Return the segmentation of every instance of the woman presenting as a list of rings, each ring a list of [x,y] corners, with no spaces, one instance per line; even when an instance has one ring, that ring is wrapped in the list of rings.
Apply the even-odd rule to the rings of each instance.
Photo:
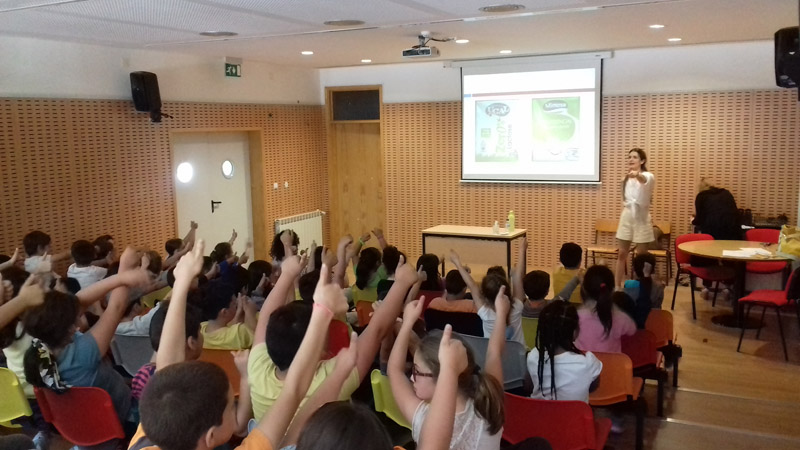
[[[624,281],[631,244],[635,244],[637,253],[647,253],[647,244],[651,243],[654,239],[653,227],[650,212],[650,206],[655,184],[655,178],[653,174],[647,171],[646,165],[647,159],[646,154],[642,149],[634,148],[628,152],[628,172],[622,183],[623,203],[624,207],[620,219],[616,236],[619,247],[617,264],[615,274],[615,283],[617,288],[621,288]]]

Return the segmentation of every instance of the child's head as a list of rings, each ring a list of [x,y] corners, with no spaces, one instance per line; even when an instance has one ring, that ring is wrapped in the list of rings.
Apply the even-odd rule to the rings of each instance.
[[[487,276],[490,275],[494,275],[499,276],[503,278],[508,279],[507,273],[506,273],[505,269],[501,266],[492,266],[487,269]]]
[[[96,258],[96,251],[93,244],[86,240],[78,240],[73,243],[71,247],[71,255],[75,263],[79,267],[88,267]]]
[[[381,251],[374,247],[367,247],[362,249],[359,258],[358,264],[356,268],[356,286],[359,289],[365,289],[369,283],[370,280],[381,264]]]
[[[183,241],[178,238],[174,238],[166,241],[165,244],[165,249],[169,257],[174,255],[173,254],[183,246]]]
[[[227,242],[219,242],[214,248],[210,255],[212,261],[217,263],[221,263],[226,260],[233,256],[234,254],[231,244]]]
[[[635,275],[637,279],[641,279],[652,276],[655,270],[656,260],[655,256],[649,253],[642,253],[635,256],[633,260],[633,270]],[[649,272],[645,275],[645,267],[646,263],[650,265]]]
[[[226,324],[232,320],[236,314],[236,289],[234,285],[220,280],[216,280],[209,283],[205,293],[205,299],[202,306],[203,312],[203,321],[216,320]]]
[[[199,358],[203,347],[203,337],[200,331],[202,311],[196,306],[187,303],[186,308],[185,323],[186,345],[186,352],[185,356],[186,360],[193,360]],[[153,315],[150,322],[149,335],[152,347],[154,351],[158,351],[162,332],[169,305],[169,301],[162,303],[158,310]]]
[[[542,386],[545,360],[552,361],[559,350],[582,354],[580,350],[573,344],[578,335],[579,327],[579,320],[576,308],[568,302],[560,300],[556,300],[547,304],[540,313],[536,339],[536,348],[539,354],[538,369],[539,386]],[[556,382],[551,381],[551,399],[557,399]],[[550,364],[551,379],[555,381],[555,373],[554,364]]]
[[[249,277],[249,284],[248,286],[250,295],[256,289],[261,281],[262,276],[266,275],[268,281],[273,271],[273,267],[269,262],[262,260],[255,260],[250,263],[247,269]]]
[[[114,242],[112,236],[107,234],[99,237],[94,240],[92,244],[95,248],[97,258],[102,259],[106,258],[110,252],[114,249]]]
[[[56,351],[70,343],[77,328],[76,324],[80,310],[79,300],[74,295],[52,290],[45,294],[43,304],[29,309],[23,316],[22,322],[26,333],[46,346],[48,351],[41,353],[33,346],[26,351],[23,362],[25,376],[29,383],[35,386],[44,387],[53,382],[42,377],[42,369],[51,366],[56,357],[50,353]]]
[[[359,403],[344,401],[338,401],[325,404],[312,415],[303,429],[297,444],[297,450],[327,450],[350,449],[377,450],[391,450],[393,447],[391,439],[384,426],[373,412],[368,408]]]
[[[49,235],[41,231],[36,230],[25,235],[23,239],[23,244],[25,251],[28,256],[42,255],[50,250],[51,239]]]
[[[286,256],[284,246],[281,240],[281,234],[284,232],[282,231],[275,234],[271,247],[270,251],[270,255],[274,261],[282,261]],[[295,253],[300,243],[299,237],[293,230],[289,230],[292,235],[292,248]]]
[[[614,275],[608,267],[600,265],[595,265],[588,269],[581,284],[581,296],[584,302],[591,300],[596,301],[595,310],[601,323],[603,324],[606,335],[610,332],[612,321],[612,304],[611,293],[613,292],[615,280]]]
[[[543,300],[549,292],[550,286],[550,277],[546,272],[539,270],[534,270],[525,275],[522,280],[523,290],[528,299],[533,300]]]
[[[416,268],[418,271],[421,267],[426,276],[426,280],[421,285],[420,290],[437,291],[441,290],[439,274],[439,267],[440,261],[437,255],[428,253],[429,254],[423,254],[417,261]]]
[[[446,275],[445,280],[445,288],[448,295],[455,296],[459,296],[463,298],[466,292],[467,286],[463,278],[458,270],[453,269],[449,271]]]
[[[312,271],[301,276],[298,282],[298,287],[300,296],[303,301],[313,305],[313,295],[320,277],[320,271]]]
[[[382,262],[385,268],[388,275],[393,275],[399,263],[401,252],[394,246],[390,245],[383,249]]]
[[[497,295],[501,287],[505,286],[506,296],[511,294],[510,286],[507,279],[496,274],[488,274],[481,280],[481,294],[492,309],[494,309],[494,303]]]
[[[502,426],[504,421],[503,394],[503,387],[499,381],[483,372],[476,363],[473,351],[457,334],[453,333],[451,338],[461,340],[466,349],[467,357],[467,368],[458,376],[458,391],[460,395],[474,400],[474,406],[479,415],[489,424],[490,433],[494,435]],[[430,402],[433,397],[435,386],[440,370],[438,355],[442,334],[441,330],[433,330],[420,342],[413,359],[413,386],[416,396],[422,400]]]
[[[146,436],[162,450],[196,450],[199,441],[207,448],[214,448],[227,443],[235,430],[236,414],[233,390],[224,371],[214,364],[197,361],[187,361],[168,366],[158,371],[158,375],[151,378],[144,390],[140,403],[141,425]]]
[[[19,267],[12,266],[2,271],[2,275],[3,281],[9,281],[12,286],[13,292],[11,297],[3,299],[5,303],[9,301],[18,294],[22,286],[29,276],[29,274]],[[0,330],[0,348],[5,348],[21,337],[16,330],[19,318],[13,320]]]
[[[562,245],[560,251],[560,261],[563,266],[568,269],[577,269],[580,267],[582,256],[582,248],[576,243],[569,242]]]
[[[280,371],[287,371],[299,348],[309,324],[312,310],[311,306],[303,302],[291,302],[275,310],[269,319],[266,336],[266,346],[270,357]]]
[[[152,274],[156,276],[160,275],[162,268],[162,260],[161,256],[158,252],[151,250],[146,252],[149,259],[149,263],[146,269]]]

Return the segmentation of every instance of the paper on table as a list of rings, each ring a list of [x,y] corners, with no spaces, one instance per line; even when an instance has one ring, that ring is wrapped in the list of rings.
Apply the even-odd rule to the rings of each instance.
[[[770,251],[763,248],[755,247],[751,247],[753,248],[741,248],[741,250],[746,251],[752,252],[754,255],[765,256],[770,256],[774,255]]]
[[[741,248],[738,250],[723,250],[723,256],[734,257],[743,257],[766,256],[772,256],[772,252],[769,251],[762,248]]]

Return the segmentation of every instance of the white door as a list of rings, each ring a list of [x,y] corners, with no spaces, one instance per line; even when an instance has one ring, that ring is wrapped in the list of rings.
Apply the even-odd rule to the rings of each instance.
[[[173,177],[175,181],[178,230],[181,239],[189,230],[191,220],[198,222],[197,237],[205,240],[207,255],[217,243],[229,240],[233,229],[237,230],[238,236],[233,249],[241,255],[247,241],[252,239],[252,219],[249,160],[249,140],[246,132],[209,132],[205,133],[177,133],[173,135]]]

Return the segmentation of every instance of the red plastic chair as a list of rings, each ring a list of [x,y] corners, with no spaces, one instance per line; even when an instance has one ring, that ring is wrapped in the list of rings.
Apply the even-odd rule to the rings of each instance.
[[[747,306],[745,314],[745,320],[741,323],[745,324],[748,316],[753,306],[762,306],[761,322],[757,332],[756,339],[760,337],[761,328],[763,327],[764,315],[767,308],[773,308],[775,309],[786,361],[788,361],[788,354],[781,320],[780,311],[783,307],[794,305],[798,320],[798,324],[800,327],[800,299],[796,298],[789,298],[791,286],[794,281],[800,277],[800,267],[791,274],[784,290],[770,290],[766,289],[754,291],[747,296],[740,299],[738,304]],[[741,330],[739,342],[737,348],[738,353],[740,350],[745,329],[743,325]]]
[[[787,262],[775,262],[759,261],[757,262],[748,262],[746,265],[746,271],[751,273],[768,274],[778,273],[784,271],[787,266]],[[746,240],[756,242],[773,244],[778,243],[780,235],[780,230],[770,229],[752,229],[746,231]]]
[[[611,427],[611,420],[606,418],[595,419],[591,408],[584,402],[533,399],[505,393],[505,421],[502,438],[513,445],[532,437],[540,437],[546,439],[554,450],[570,450],[603,449]]]
[[[713,307],[715,304],[718,288],[720,282],[733,282],[736,275],[734,270],[728,267],[721,266],[697,267],[691,265],[689,254],[680,250],[679,245],[685,242],[689,242],[714,239],[711,235],[705,234],[686,234],[677,237],[675,241],[675,256],[678,269],[676,275],[671,310],[674,310],[676,296],[678,284],[678,280],[681,274],[689,274],[690,278],[690,288],[692,303],[693,319],[696,319],[696,309],[694,287],[696,278],[708,281],[715,282],[714,289],[714,297],[712,303]]]
[[[440,291],[420,290],[417,295],[416,301],[424,296],[425,298],[423,308],[423,312],[427,309],[430,304],[435,298],[442,297],[445,295],[445,291]]]
[[[66,440],[79,446],[91,446],[99,444],[115,439],[123,439],[125,435],[109,395],[105,390],[93,387],[73,387],[61,394],[46,388],[34,388],[35,395],[45,421],[52,424]]]
[[[328,355],[327,359],[334,357],[343,349],[349,347],[350,342],[349,329],[345,323],[339,320],[332,320],[330,323],[328,333],[328,346],[327,353]]]
[[[621,337],[622,353],[629,356],[632,362],[634,376],[657,381],[657,415],[663,418],[664,386],[668,377],[663,365],[663,357],[657,348],[657,337],[650,331],[645,329],[643,330],[638,330],[634,335]]]

